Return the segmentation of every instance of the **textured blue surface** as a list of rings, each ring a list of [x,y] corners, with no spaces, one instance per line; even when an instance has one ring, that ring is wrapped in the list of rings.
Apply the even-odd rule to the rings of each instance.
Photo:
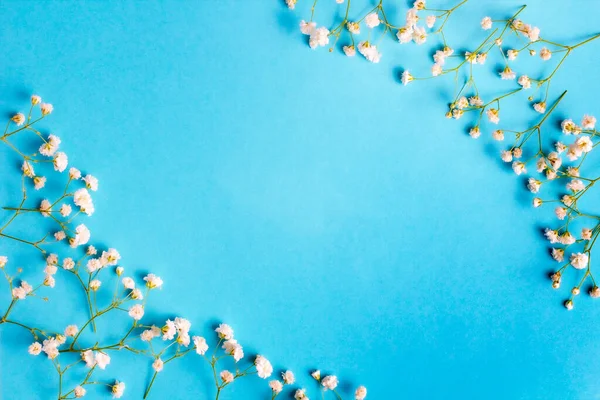
[[[304,387],[315,386],[304,374],[314,367],[337,374],[345,384],[340,390],[348,397],[357,384],[367,385],[371,399],[600,399],[600,304],[588,298],[577,301],[577,311],[567,313],[561,305],[565,293],[552,292],[546,274],[552,266],[538,228],[553,220],[549,212],[533,212],[521,181],[498,162],[499,147],[488,140],[472,141],[458,125],[443,117],[452,82],[430,81],[401,88],[397,74],[405,67],[428,72],[428,49],[383,41],[383,60],[378,66],[323,50],[311,51],[296,27],[307,6],[292,14],[279,0],[205,1],[190,2],[38,2],[4,1],[1,16],[0,110],[6,115],[25,107],[29,94],[39,93],[57,109],[46,126],[61,137],[73,164],[100,177],[96,214],[88,222],[96,240],[119,249],[127,270],[153,271],[165,279],[165,288],[152,299],[157,319],[181,315],[193,321],[195,332],[207,332],[215,321],[229,322],[248,351],[264,353],[279,368],[293,368]],[[54,372],[48,361],[25,354],[30,339],[17,329],[2,327],[0,351],[0,398],[55,398]],[[523,16],[553,39],[580,39],[597,29],[598,2],[586,1],[576,8],[566,2],[535,0]],[[594,44],[569,58],[552,89],[570,88],[560,114],[600,113],[595,96],[600,88],[596,75],[599,45]],[[206,368],[194,356],[168,366],[156,382],[151,398],[210,398],[213,394]],[[59,320],[59,327],[82,319],[81,298],[64,292],[73,282],[60,282],[58,299],[42,305],[34,300],[15,313],[33,321],[39,307],[47,311],[42,321]],[[449,26],[451,39],[476,34],[481,16],[510,16],[520,1],[472,1]],[[127,382],[126,398],[139,399],[151,374],[148,360],[122,355],[101,376]],[[234,385],[222,399],[263,399],[270,393],[264,381],[251,380]],[[10,243],[0,242],[0,253],[8,253],[34,277],[44,263]],[[0,168],[2,200],[16,201],[17,175],[11,163]],[[334,0],[322,1],[324,9],[334,10]],[[396,10],[399,19],[406,9],[404,2]]]

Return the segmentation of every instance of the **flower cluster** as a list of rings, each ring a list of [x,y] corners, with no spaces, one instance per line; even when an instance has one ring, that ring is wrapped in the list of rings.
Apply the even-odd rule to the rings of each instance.
[[[596,128],[596,117],[584,114],[578,123],[571,119],[562,120],[561,129],[564,139],[560,138],[549,148],[545,144],[550,131],[545,123],[565,96],[566,91],[552,102],[551,83],[565,61],[575,50],[600,37],[600,33],[575,44],[563,44],[542,37],[540,28],[519,18],[527,6],[522,6],[509,18],[497,19],[487,16],[482,18],[479,24],[485,36],[478,44],[466,46],[468,50],[460,53],[446,41],[443,28],[454,10],[464,5],[466,0],[447,10],[428,9],[425,0],[417,0],[407,12],[404,26],[395,26],[389,23],[381,1],[363,17],[355,20],[348,20],[350,5],[348,0],[345,18],[341,24],[331,29],[329,36],[339,39],[345,27],[353,44],[343,47],[346,55],[354,55],[354,36],[360,34],[361,25],[367,26],[369,37],[374,29],[381,25],[384,33],[393,32],[400,43],[425,44],[430,33],[440,33],[441,45],[434,44],[430,76],[418,77],[405,68],[401,76],[402,84],[449,75],[460,83],[445,115],[450,119],[458,120],[472,115],[467,131],[472,138],[477,139],[487,130],[494,141],[502,142],[508,137],[514,138],[513,143],[500,151],[500,160],[509,164],[516,175],[527,175],[531,168],[540,175],[527,178],[526,188],[536,195],[532,205],[537,208],[545,204],[556,203],[554,214],[561,223],[558,227],[545,229],[544,235],[552,246],[549,252],[552,258],[562,265],[551,274],[552,287],[558,289],[566,272],[571,269],[580,276],[579,283],[570,289],[571,296],[563,303],[568,310],[574,308],[574,298],[584,291],[583,285],[590,280],[590,285],[585,289],[593,299],[600,297],[600,290],[591,271],[591,252],[600,231],[600,216],[584,212],[580,209],[581,199],[596,183],[600,178],[584,173],[584,160],[599,142],[600,133]],[[520,130],[497,127],[505,120],[501,106],[511,99],[518,100],[520,95],[525,95],[529,107],[541,118],[528,129]],[[514,88],[500,95],[489,96],[480,91],[484,86],[475,84],[477,73],[492,55],[497,55],[503,67],[496,72],[499,80],[514,84]],[[381,56],[372,40],[359,42],[359,51],[370,61],[377,62]],[[539,60],[539,70],[519,72],[514,66],[514,60],[526,56]],[[556,198],[541,198],[539,192],[558,185],[560,192]],[[554,59],[554,65],[547,74],[542,73],[548,64],[552,65]]]
[[[92,193],[98,191],[99,183],[97,178],[69,165],[66,153],[59,151],[62,140],[55,135],[44,135],[36,128],[37,124],[53,112],[53,105],[42,103],[40,96],[32,96],[29,114],[17,113],[11,118],[0,138],[20,159],[19,164],[22,177],[22,198],[18,205],[3,207],[11,215],[0,228],[0,239],[13,241],[37,249],[44,265],[38,282],[30,283],[19,278],[22,270],[12,271],[9,257],[0,254],[0,268],[8,285],[8,305],[0,315],[0,327],[10,325],[22,328],[25,334],[31,335],[32,341],[26,350],[31,356],[49,359],[57,373],[57,400],[87,397],[91,385],[99,385],[106,388],[105,392],[115,398],[122,398],[126,391],[126,383],[118,379],[107,381],[95,378],[98,370],[110,370],[114,352],[125,351],[150,358],[153,375],[144,395],[147,399],[158,376],[171,362],[190,354],[203,358],[212,369],[217,400],[225,388],[241,378],[255,375],[266,380],[274,375],[274,367],[264,355],[248,358],[230,325],[222,324],[216,327],[214,342],[211,346],[206,338],[192,334],[192,323],[185,318],[175,317],[160,323],[148,322],[146,310],[150,295],[163,287],[163,280],[152,272],[139,280],[126,273],[119,251],[114,248],[93,246],[91,231],[79,220],[93,215],[95,210]],[[26,324],[18,319],[15,312],[23,301],[31,301],[42,292],[70,284],[67,278],[72,276],[84,295],[85,303],[81,308],[87,310],[88,316],[54,331]],[[39,238],[21,237],[9,230],[22,216],[31,214],[50,220],[55,229]],[[280,379],[270,380],[263,389],[275,399],[288,386],[297,399],[308,399],[306,389],[294,388],[296,377],[292,371],[286,370],[279,373]],[[120,334],[112,328],[110,339],[97,333],[97,322],[103,319],[112,319],[115,314],[123,314],[129,321],[128,327]],[[56,197],[48,196],[30,206],[29,190],[52,193],[46,186],[47,174],[55,174],[56,183],[63,181],[64,187]],[[27,133],[36,136],[41,143],[32,153],[25,152],[16,146],[13,140],[16,136]],[[331,377],[323,381],[322,390],[335,391],[337,378]],[[366,389],[360,386],[354,398],[361,400],[366,397]],[[71,387],[66,387],[66,375],[79,383]],[[311,34],[318,43],[322,39],[316,31]],[[93,342],[88,342],[90,333],[96,336]]]

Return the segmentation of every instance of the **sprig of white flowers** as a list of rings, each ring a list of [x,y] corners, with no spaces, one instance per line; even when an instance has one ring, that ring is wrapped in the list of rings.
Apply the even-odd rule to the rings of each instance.
[[[416,0],[407,12],[405,26],[395,26],[389,23],[381,0],[374,8],[355,22],[349,20],[350,0],[347,4],[344,20],[330,31],[322,27],[315,42],[316,25],[313,21],[315,2],[310,22],[301,21],[301,31],[310,36],[309,45],[313,48],[328,45],[330,36],[337,40],[347,30],[353,44],[342,47],[347,56],[355,55],[355,35],[360,34],[361,23],[368,27],[368,39],[359,43],[358,50],[369,61],[378,62],[381,56],[377,46],[371,42],[371,36],[377,27],[383,26],[382,38],[388,32],[395,32],[398,42],[424,44],[431,33],[440,33],[442,44],[433,55],[430,77],[415,77],[407,68],[401,75],[402,84],[449,75],[460,85],[445,116],[457,120],[467,115],[474,115],[474,122],[467,131],[474,140],[481,136],[484,123],[498,125],[501,120],[501,106],[529,89],[533,92],[527,98],[531,108],[542,116],[537,123],[525,130],[492,129],[491,136],[495,141],[504,141],[506,135],[515,135],[513,144],[501,152],[500,158],[511,165],[517,175],[526,174],[530,164],[534,164],[536,172],[543,174],[543,178],[531,177],[527,180],[527,189],[535,194],[553,182],[567,181],[563,194],[557,200],[534,197],[533,206],[537,208],[547,203],[559,203],[553,212],[564,224],[555,229],[546,229],[544,235],[554,246],[550,251],[552,258],[563,265],[551,274],[553,288],[558,289],[567,270],[584,270],[579,283],[570,290],[572,296],[563,303],[570,311],[574,306],[574,298],[580,294],[586,281],[592,281],[587,291],[592,298],[600,298],[600,290],[591,271],[591,253],[600,232],[600,215],[580,211],[579,205],[582,198],[600,178],[592,175],[584,176],[581,171],[585,158],[600,142],[600,131],[596,131],[596,117],[585,114],[579,125],[569,118],[560,125],[567,142],[557,141],[551,150],[543,147],[548,130],[546,123],[542,132],[542,126],[567,94],[565,90],[554,102],[550,101],[550,89],[553,79],[572,52],[598,38],[600,33],[575,44],[564,44],[541,37],[540,29],[519,19],[526,6],[520,7],[510,18],[494,19],[486,15],[480,22],[481,29],[491,32],[477,45],[467,47],[472,49],[459,56],[446,40],[443,29],[453,11],[467,3],[463,0],[451,9],[439,10],[427,8],[425,0]],[[496,73],[501,80],[516,82],[516,87],[500,95],[487,97],[476,83],[476,70],[494,54],[498,55],[504,67]],[[538,78],[527,74],[517,74],[511,63],[524,53],[532,57],[539,56],[542,65],[558,58],[550,72]],[[573,224],[586,220],[579,235],[573,235]],[[287,1],[288,8],[295,8],[296,1]],[[532,153],[523,158],[532,146]],[[423,19],[426,25],[418,25]]]
[[[263,379],[269,379],[275,371],[266,356],[258,355],[249,362],[240,343],[234,337],[233,329],[228,324],[220,324],[215,330],[218,339],[210,355],[208,340],[200,336],[191,336],[191,321],[178,316],[158,325],[144,322],[149,294],[163,287],[163,279],[149,272],[140,283],[125,274],[125,270],[120,264],[121,256],[115,248],[100,250],[90,244],[92,234],[85,225],[76,221],[82,216],[91,216],[95,210],[92,193],[98,190],[98,179],[73,167],[68,169],[68,155],[58,150],[62,140],[54,135],[45,136],[36,128],[37,124],[53,112],[53,107],[34,94],[28,115],[17,113],[8,122],[0,140],[21,158],[21,188],[22,198],[17,207],[2,207],[11,214],[6,223],[0,227],[0,239],[11,240],[34,248],[40,252],[44,261],[43,278],[34,285],[18,278],[22,268],[11,274],[7,256],[0,256],[0,269],[8,284],[9,302],[4,312],[0,314],[0,326],[11,325],[21,328],[34,339],[27,351],[33,356],[46,355],[56,370],[58,377],[57,400],[84,398],[91,384],[105,386],[113,398],[120,398],[125,394],[126,384],[119,380],[107,382],[94,379],[94,373],[111,365],[111,353],[118,351],[126,351],[150,358],[153,375],[144,394],[144,399],[148,397],[152,387],[158,376],[169,363],[190,354],[201,356],[211,366],[217,400],[223,390],[240,378],[255,375]],[[63,329],[52,331],[23,323],[14,317],[14,312],[20,303],[38,295],[41,291],[54,288],[61,279],[58,273],[73,277],[85,295],[89,315],[82,323],[69,325]],[[111,318],[116,313],[127,314],[132,322],[117,340],[108,341],[97,333],[95,344],[85,344],[82,334],[90,330],[96,332],[96,322],[102,318]],[[50,219],[57,228],[40,239],[22,238],[7,231],[25,214],[36,214],[45,219]],[[27,204],[29,187],[37,191],[44,189],[47,179],[40,171],[52,172],[67,175],[64,189],[55,200],[45,199],[31,206]],[[296,382],[293,371],[281,371],[281,378],[269,381],[268,387],[273,399]],[[11,139],[27,132],[38,137],[41,143],[36,152],[30,153],[18,148]],[[341,400],[340,394],[335,391],[338,378],[331,376],[319,381],[323,392],[329,391]],[[66,388],[64,383],[67,373],[74,373],[81,377],[74,388]],[[308,400],[306,388],[292,389],[296,400]],[[109,303],[98,304],[99,291],[112,291]],[[360,386],[355,393],[355,400],[366,398],[366,388]],[[232,371],[222,367],[220,363],[228,359],[237,367]],[[40,116],[36,118],[32,116],[39,107]],[[111,279],[116,282],[111,289],[108,284]],[[105,271],[113,271],[112,279]],[[69,362],[69,355],[74,356],[74,361]],[[117,332],[111,331],[111,338]]]

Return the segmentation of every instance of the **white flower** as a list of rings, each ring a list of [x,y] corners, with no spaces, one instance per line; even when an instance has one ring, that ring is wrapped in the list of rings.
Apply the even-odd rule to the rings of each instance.
[[[146,342],[150,341],[154,338],[161,336],[161,329],[153,325],[150,329],[144,330],[140,336],[141,336],[141,340]]]
[[[320,46],[326,46],[329,42],[329,35],[330,31],[327,28],[321,27],[316,29],[310,34],[309,41],[309,46],[314,49]]]
[[[589,136],[582,136],[577,139],[575,143],[577,147],[581,152],[586,153],[587,153],[593,150],[593,143]]]
[[[113,396],[113,398],[121,398],[123,394],[125,389],[125,385],[123,382],[115,381],[115,383],[112,387],[111,391]]]
[[[322,379],[321,383],[324,389],[327,390],[333,390],[337,387],[338,383],[338,380],[336,376],[330,375],[331,376],[326,376]]]
[[[233,357],[236,363],[237,362],[243,358],[244,354],[242,346],[234,339],[229,339],[224,342],[222,347],[225,351],[225,352]]]
[[[516,78],[516,74],[510,67],[506,66],[502,72],[500,74],[502,80],[512,80]]]
[[[571,310],[574,308],[574,304],[572,300],[566,300],[564,304],[565,308],[570,311]]]
[[[295,393],[294,394],[294,399],[297,400],[309,400],[309,399],[306,394],[306,389],[297,389]]]
[[[91,196],[86,188],[81,188],[76,191],[73,195],[73,200],[76,206],[80,207],[81,211],[85,213],[89,216],[93,214],[95,210]]]
[[[295,381],[295,377],[292,371],[288,370],[284,372],[283,371],[282,376],[283,381],[286,385],[290,385],[294,383]]]
[[[524,173],[526,173],[526,168],[524,163],[515,161],[514,163],[513,161],[512,167],[513,171],[518,175],[520,175]]]
[[[218,335],[220,339],[231,340],[234,336],[234,332],[232,328],[229,325],[225,324],[220,324],[215,330],[215,331]]]
[[[543,203],[542,199],[536,197],[536,198],[533,199],[533,206],[536,208],[540,207]]]
[[[66,217],[70,215],[72,211],[72,207],[71,206],[67,204],[63,204],[59,210],[60,214],[64,217]]]
[[[494,130],[492,134],[492,138],[497,141],[501,141],[504,140],[504,132],[501,130]]]
[[[0,256],[0,268],[4,268],[6,265],[8,261],[8,257],[4,256]]]
[[[131,298],[135,300],[141,300],[143,299],[143,295],[140,289],[136,288],[131,291]]]
[[[374,63],[378,63],[381,58],[381,53],[379,53],[376,46],[371,44],[367,40],[359,43],[358,47],[358,51],[369,61]]]
[[[567,183],[566,188],[576,193],[585,189],[585,185],[581,180],[577,179],[574,179]]]
[[[102,265],[99,259],[93,258],[89,260],[88,259],[87,266],[88,272],[92,273],[102,268]]]
[[[130,317],[137,321],[138,321],[143,317],[144,313],[144,309],[142,305],[140,304],[136,304],[131,307],[130,308],[128,313]]]
[[[223,382],[227,384],[231,383],[234,379],[234,375],[230,372],[226,370],[225,370],[220,373],[220,377]]]
[[[553,259],[558,262],[562,262],[564,258],[564,250],[559,248],[552,248],[551,253]]]
[[[583,269],[587,267],[588,263],[588,255],[584,253],[572,253],[570,257],[570,263],[574,268],[579,269]]]
[[[142,279],[146,282],[146,286],[151,289],[159,288],[161,287],[163,283],[162,279],[157,276],[153,274],[148,274],[147,276]]]
[[[51,204],[48,200],[44,199],[40,204],[40,205],[39,209],[42,216],[44,217],[48,217],[50,216],[51,208]]]
[[[53,111],[53,107],[52,104],[44,103],[42,103],[40,107],[41,107],[41,111],[43,116],[49,115]]]
[[[43,188],[44,187],[46,182],[46,178],[44,177],[39,177],[37,176],[33,178],[33,181],[35,190],[39,190]]]
[[[59,354],[58,346],[61,344],[58,339],[54,337],[51,337],[43,341],[42,347],[42,351],[47,355],[49,359],[53,359],[57,357]]]
[[[75,264],[74,260],[71,258],[66,258],[64,259],[63,260],[63,268],[66,270],[70,270],[74,268]]]
[[[484,105],[483,100],[478,96],[473,96],[468,99],[469,104],[474,107],[480,107]]]
[[[70,240],[70,244],[72,248],[74,248],[80,245],[84,245],[89,241],[90,237],[90,232],[88,228],[83,224],[78,225],[75,230],[76,235],[72,238]]]
[[[22,126],[25,121],[25,115],[21,113],[18,113],[14,115],[11,119],[17,126]]]
[[[97,191],[98,189],[98,180],[97,178],[93,176],[88,174],[82,180],[84,181],[87,188],[93,191]]]
[[[407,43],[411,41],[413,36],[413,28],[411,27],[401,27],[396,34],[397,37],[400,43],[403,44]]]
[[[380,23],[380,21],[378,13],[371,13],[366,16],[364,20],[367,27],[372,28],[377,27]]]
[[[351,45],[352,46],[343,46],[343,50],[346,56],[351,57],[355,56],[356,55],[356,51],[355,46]]]
[[[436,16],[434,15],[430,15],[426,17],[426,24],[428,28],[433,28],[434,25],[436,21]]]
[[[94,280],[92,280],[89,285],[89,289],[93,291],[98,291],[101,285],[102,284],[100,280],[96,279]]]
[[[313,33],[316,28],[316,23],[314,22],[307,22],[303,20],[300,23],[300,29],[302,33],[306,35],[310,35]]]
[[[42,345],[38,342],[34,342],[29,346],[28,351],[29,354],[36,356],[40,354],[42,350]]]
[[[414,79],[408,70],[404,70],[406,71],[403,71],[401,79],[402,80],[402,84],[405,86]]]
[[[33,167],[32,164],[27,161],[24,161],[21,168],[23,172],[24,175],[30,178],[32,178],[35,176],[35,172]]]
[[[367,394],[367,390],[365,386],[359,386],[355,392],[355,400],[363,400],[366,398]]]
[[[311,375],[315,380],[319,381],[320,379],[320,370],[316,370],[312,372]]]
[[[121,257],[119,253],[116,249],[112,248],[111,248],[107,250],[109,251],[104,251],[101,256],[101,261],[104,266],[113,266],[117,264],[117,263],[121,258]]]
[[[81,386],[76,386],[74,390],[74,394],[76,398],[80,398],[84,397],[86,393],[86,389],[85,389]]]
[[[546,228],[544,235],[550,242],[551,243],[556,243],[560,242],[558,233],[557,231]]]
[[[529,177],[527,186],[529,190],[533,193],[538,193],[541,186],[542,182],[533,178],[530,178]]]
[[[205,339],[205,338],[197,336],[192,337],[192,338],[196,352],[196,353],[200,355],[204,355],[208,349],[209,348]]]
[[[73,337],[77,334],[78,330],[78,327],[75,325],[70,325],[66,327],[64,332],[66,337]]]
[[[566,218],[567,211],[565,208],[561,207],[556,207],[555,209],[555,213],[558,219],[560,220],[564,220],[565,216]]]
[[[256,358],[254,363],[259,377],[265,379],[272,375],[273,369],[271,364],[264,356],[260,355],[259,354]]]
[[[425,0],[415,0],[415,2],[413,4],[413,8],[416,10],[421,10],[425,9],[426,4]]]
[[[412,37],[414,42],[419,45],[423,44],[426,42],[427,38],[427,34],[424,28],[416,26],[413,29],[413,33]]]
[[[283,384],[279,381],[277,380],[273,380],[269,382],[269,386],[271,389],[273,393],[278,394],[283,390]]]
[[[491,29],[492,25],[492,19],[489,17],[484,17],[481,22],[480,24],[482,29],[484,30],[488,30]]]
[[[40,96],[36,95],[32,95],[31,98],[31,104],[34,106],[41,103],[42,100]]]
[[[576,240],[574,236],[569,232],[564,232],[559,238],[559,242],[564,245],[570,245],[574,243],[575,243]]]
[[[534,110],[541,114],[545,113],[546,109],[546,103],[542,101],[543,102],[535,103],[533,106]]]
[[[592,289],[590,289],[589,293],[592,298],[599,298],[600,296],[600,288],[597,286],[593,286]]]
[[[353,34],[360,34],[360,23],[358,22],[349,22],[351,21],[347,22],[346,26],[349,32]]]
[[[486,111],[486,114],[488,118],[488,119],[491,123],[498,124],[500,120],[499,116],[499,112],[497,109],[491,108]]]
[[[170,320],[167,320],[165,325],[163,326],[162,331],[163,334],[162,339],[165,340],[172,340],[177,332],[174,322]]]
[[[476,139],[480,137],[481,132],[479,127],[477,126],[470,129],[469,134],[473,139]]]
[[[591,229],[587,228],[583,228],[582,230],[581,237],[583,240],[590,240],[592,236],[593,231]]]
[[[511,59],[511,61],[516,59],[519,53],[517,50],[512,49],[507,51],[507,56],[510,61]]]
[[[513,160],[513,156],[511,151],[507,150],[501,152],[501,159],[505,162],[510,162]]]
[[[546,61],[550,59],[552,55],[551,51],[545,47],[540,50],[540,56],[543,61]]]
[[[80,178],[81,177],[81,173],[77,168],[71,167],[69,170],[69,178],[73,180],[76,180]]]
[[[525,89],[529,89],[531,87],[531,83],[530,78],[526,75],[521,75],[518,80],[518,84],[522,86],[524,90]]]
[[[124,277],[122,280],[122,282],[123,286],[127,289],[134,289],[135,287],[135,283],[133,279],[129,277]]]
[[[487,53],[479,53],[481,54],[477,54],[476,58],[477,64],[484,65],[487,59]]]
[[[159,358],[158,358],[153,362],[152,367],[155,372],[160,372],[162,371],[164,366],[164,362]]]
[[[596,118],[593,116],[588,115],[584,115],[583,119],[581,124],[584,129],[588,129],[593,130],[595,127],[596,122]]]
[[[110,356],[108,356],[108,354],[98,351],[95,355],[95,362],[96,364],[99,368],[104,370],[111,360]]]
[[[54,169],[59,172],[63,172],[66,168],[68,164],[68,160],[67,155],[63,152],[59,152],[55,154],[53,161]]]
[[[568,120],[563,120],[561,124],[562,132],[567,135],[572,134],[577,135],[581,133],[581,128],[574,123],[571,119],[566,119]]]
[[[432,72],[432,76],[439,76],[443,71],[442,67],[440,64],[434,63],[436,64],[433,64],[431,71]]]

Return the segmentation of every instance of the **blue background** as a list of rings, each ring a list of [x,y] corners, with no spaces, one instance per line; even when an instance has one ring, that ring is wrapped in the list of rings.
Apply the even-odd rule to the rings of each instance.
[[[388,38],[382,42],[383,60],[378,66],[322,49],[312,52],[296,26],[307,15],[307,3],[290,13],[281,0],[204,1],[189,2],[44,2],[4,1],[1,16],[0,108],[5,116],[26,108],[29,94],[37,93],[56,107],[46,126],[61,137],[72,164],[100,178],[100,190],[95,196],[96,214],[87,221],[97,242],[118,248],[128,271],[153,271],[165,279],[164,289],[151,300],[157,322],[179,314],[193,321],[195,332],[207,334],[217,320],[230,323],[248,353],[261,352],[274,362],[276,369],[292,368],[303,386],[315,389],[307,373],[314,368],[336,373],[344,383],[340,389],[347,397],[359,383],[368,386],[370,399],[600,399],[599,304],[584,296],[570,313],[562,308],[570,277],[559,293],[552,290],[546,274],[554,267],[538,229],[554,222],[550,209],[533,211],[523,184],[497,158],[501,147],[486,135],[474,142],[465,133],[463,125],[443,118],[454,85],[449,78],[400,87],[398,75],[406,66],[428,76],[431,46],[399,45]],[[25,354],[30,338],[17,329],[1,327],[0,398],[55,398],[55,377],[49,361]],[[572,54],[553,84],[553,96],[568,86],[569,94],[559,112],[579,120],[584,113],[600,114],[595,95],[600,88],[596,75],[600,42]],[[541,27],[543,37],[576,42],[597,29],[598,2],[582,1],[577,8],[563,1],[531,1],[523,19]],[[214,395],[207,370],[196,357],[169,364],[156,383],[151,398],[206,398]],[[517,1],[471,1],[448,26],[448,39],[461,49],[479,31],[482,16],[509,17],[521,4]],[[14,314],[36,322],[34,310],[47,310],[43,317],[61,327],[85,318],[80,296],[66,291],[74,282],[62,282],[47,305],[33,299]],[[101,376],[126,381],[126,398],[139,399],[150,376],[150,360],[119,355]],[[236,383],[224,393],[223,399],[260,399],[268,397],[266,382],[253,379]],[[43,261],[4,240],[0,249],[32,276],[39,276]],[[8,161],[1,169],[3,203],[16,203],[18,183],[15,164]],[[520,104],[513,115],[533,120],[536,114]],[[399,22],[407,8],[401,1],[390,17]],[[499,91],[514,87],[491,77],[483,75]],[[321,12],[332,13],[336,4],[323,0]]]

